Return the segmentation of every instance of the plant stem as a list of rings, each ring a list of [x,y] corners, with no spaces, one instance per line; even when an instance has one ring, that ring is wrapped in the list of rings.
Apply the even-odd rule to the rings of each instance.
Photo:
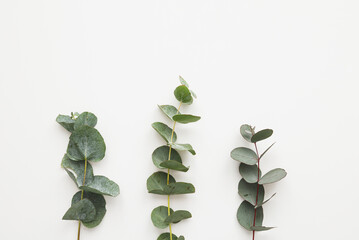
[[[84,175],[83,180],[83,184],[81,185],[85,185],[86,178],[87,168],[87,157],[85,157]],[[81,221],[78,221],[78,233],[77,240],[80,240],[81,223]],[[81,200],[83,200],[84,192],[84,190],[82,190],[81,195]]]
[[[258,203],[259,188],[260,172],[260,159],[258,151],[257,145],[258,144],[254,143],[258,160],[257,159],[258,165],[257,185],[256,202],[256,206]],[[255,208],[253,224],[254,227],[256,223],[256,218],[257,208]],[[253,229],[253,236],[252,240],[256,239],[255,238],[255,232]]]
[[[169,148],[169,153],[168,160],[171,160],[171,156],[172,144],[174,134],[176,123],[176,121],[175,120],[173,126],[172,130],[170,143]],[[170,216],[170,195],[168,195],[168,216]],[[170,222],[169,226],[170,236],[170,240],[172,240],[172,226]],[[167,179],[167,185],[169,185],[170,168],[169,170],[168,168]],[[180,102],[178,109],[177,108],[177,115],[182,104],[182,102]]]

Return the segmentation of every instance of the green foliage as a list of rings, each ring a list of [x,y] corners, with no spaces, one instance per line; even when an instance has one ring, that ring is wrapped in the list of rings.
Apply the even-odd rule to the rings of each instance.
[[[113,181],[104,176],[94,175],[93,169],[89,161],[96,162],[101,160],[105,157],[106,146],[100,133],[94,128],[97,123],[97,118],[93,113],[85,112],[81,114],[72,113],[71,116],[59,115],[56,120],[58,123],[71,133],[67,151],[62,160],[61,165],[80,190],[73,197],[71,207],[68,209],[63,218],[65,220],[77,220],[85,226],[89,228],[93,228],[100,224],[106,213],[106,202],[103,195],[116,197],[119,193],[119,186]]]
[[[255,152],[249,148],[243,147],[239,147],[232,150],[231,155],[232,159],[240,162],[239,171],[242,177],[238,185],[238,193],[244,200],[239,207],[237,213],[237,217],[239,224],[249,231],[253,231],[253,240],[255,231],[264,231],[272,229],[274,227],[266,227],[262,225],[263,221],[263,207],[261,207],[276,195],[274,194],[266,200],[264,202],[265,191],[263,185],[276,182],[284,178],[287,174],[284,169],[277,168],[270,171],[263,176],[260,168],[259,167],[260,161],[265,153],[274,145],[274,143],[267,148],[260,156],[258,150],[257,143],[268,138],[273,134],[273,130],[267,128],[256,133],[255,128],[245,124],[240,127],[240,132],[242,136],[246,141],[254,144]]]
[[[170,170],[173,170],[181,172],[187,172],[190,168],[183,165],[179,152],[183,151],[187,151],[193,155],[197,154],[190,144],[185,144],[177,143],[177,135],[175,131],[176,123],[186,124],[199,121],[200,120],[199,116],[188,114],[183,114],[179,111],[182,104],[187,104],[189,105],[193,103],[193,98],[196,98],[195,93],[190,89],[188,84],[181,76],[180,78],[181,85],[176,88],[174,92],[175,97],[180,103],[178,108],[171,105],[157,105],[160,109],[168,118],[172,122],[173,126],[172,128],[168,126],[164,123],[158,122],[153,123],[152,126],[165,141],[166,145],[156,148],[152,154],[152,161],[157,168],[166,169],[166,172],[159,171],[152,174],[147,180],[147,189],[149,193],[168,196],[168,206],[160,206],[154,209],[151,214],[151,219],[155,227],[163,229],[169,226],[170,232],[162,233],[156,240],[185,240],[183,236],[178,237],[172,233],[171,225],[192,217],[191,213],[185,210],[179,210],[175,211],[170,208],[170,196],[173,195],[195,193],[195,187],[190,183],[180,182],[176,182],[175,178],[170,174]]]

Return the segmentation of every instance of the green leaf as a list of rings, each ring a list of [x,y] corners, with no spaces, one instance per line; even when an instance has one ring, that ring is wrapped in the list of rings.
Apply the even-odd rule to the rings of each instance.
[[[172,129],[165,124],[160,122],[156,122],[152,124],[152,126],[161,136],[167,143],[172,143],[176,142],[177,138],[177,136],[175,132],[173,132],[173,138],[172,135]],[[172,136],[172,140],[171,142],[171,138]]]
[[[237,213],[237,219],[241,226],[250,231],[252,231],[251,227],[253,227],[253,223],[255,211],[254,207],[248,202],[247,201],[243,201],[239,207]],[[263,221],[263,208],[261,207],[257,209],[256,214],[256,226],[261,226]]]
[[[172,146],[172,148],[177,150],[180,151],[189,151],[192,155],[196,155],[196,153],[192,146],[189,144],[182,144],[174,143]]]
[[[240,132],[242,136],[246,141],[251,142],[252,135],[253,135],[252,131],[252,127],[250,125],[246,124],[242,125],[240,128]]]
[[[180,162],[171,160],[169,161],[165,161],[160,164],[161,169],[162,168],[166,168],[179,171],[186,172],[190,169],[189,168],[181,164]]]
[[[163,233],[156,239],[159,240],[171,240],[170,235],[170,233]],[[172,235],[172,240],[178,240],[177,236],[173,234]]]
[[[193,99],[191,93],[187,87],[183,85],[182,85],[180,86],[179,86],[175,89],[174,94],[177,100],[183,103],[187,104],[191,104],[193,101]]]
[[[256,231],[266,231],[274,228],[275,227],[271,227],[259,226],[253,226],[252,225],[251,230]]]
[[[151,175],[147,180],[147,189],[149,193],[151,193],[163,195],[168,195],[164,192],[167,186],[167,174],[163,172],[159,171]],[[170,175],[169,176],[169,183],[174,183],[176,182],[174,178]]]
[[[169,226],[169,223],[165,222],[165,220],[168,216],[168,208],[165,206],[160,206],[154,209],[153,210],[151,214],[151,219],[154,225],[155,226],[161,229],[163,229]],[[170,211],[171,215],[174,212],[171,208]]]
[[[74,130],[74,126],[75,120],[70,117],[71,116],[63,115],[59,114],[56,119],[56,123],[57,122],[67,130],[70,132],[73,132]]]
[[[82,112],[77,118],[75,122],[74,127],[75,130],[82,126],[87,125],[85,126],[95,127],[97,123],[97,118],[93,113],[87,112]]]
[[[262,159],[262,158],[265,154],[275,143],[271,144],[260,156],[260,159]]]
[[[71,134],[70,139],[67,150],[67,154],[70,159],[76,161],[82,161],[86,159],[90,161],[94,161],[94,162],[102,160],[105,156],[106,146],[102,137],[100,133],[95,129],[91,127],[87,126],[82,126],[77,129]]]
[[[258,157],[256,153],[252,150],[248,148],[243,147],[239,147],[232,150],[231,155],[232,159],[233,159],[242,163],[244,163],[248,165],[253,165],[257,163],[258,159]]]
[[[162,146],[155,149],[155,150],[152,155],[152,160],[155,166],[161,169],[166,168],[166,167],[161,166],[161,163],[168,161],[169,157],[169,146]],[[172,161],[175,161],[179,163],[182,163],[182,161],[181,157],[178,152],[174,149],[171,149],[171,156],[170,156]]]
[[[257,208],[264,205],[266,203],[273,198],[276,194],[275,192],[271,197],[264,201],[260,204],[258,204],[254,207]]]
[[[252,136],[251,141],[252,143],[256,143],[257,142],[268,138],[273,134],[273,130],[271,129],[266,129],[262,130],[256,133]]]
[[[180,236],[180,238],[179,236],[177,240],[184,240],[186,239],[182,236]]]
[[[83,197],[86,199],[90,200],[93,204],[96,210],[96,214],[93,221],[87,222],[83,222],[84,225],[89,228],[93,228],[99,225],[101,222],[106,213],[106,202],[103,196],[102,195],[84,191]],[[78,191],[74,196],[72,200],[72,205],[73,205],[80,201],[81,197],[82,191]]]
[[[177,109],[177,108],[171,105],[158,105],[158,106],[162,111],[162,112],[166,114],[166,115],[169,119],[173,120],[172,117],[177,114],[181,114]]]
[[[195,192],[195,188],[192,184],[188,183],[180,182],[175,182],[173,183],[168,184],[170,185],[165,186],[164,191],[163,190],[164,195],[170,195],[187,194],[193,193]]]
[[[173,223],[177,223],[185,219],[191,218],[192,216],[190,212],[188,211],[183,210],[179,210],[170,214],[170,216],[167,216],[165,220],[163,221],[167,224]]]
[[[188,88],[189,88],[189,87],[188,83],[184,80],[182,76],[179,76],[180,83]]]
[[[279,181],[284,178],[287,174],[285,170],[280,168],[277,168],[272,170],[267,173],[260,179],[259,184],[268,184],[273,183]]]
[[[253,165],[249,165],[242,163],[241,163],[239,167],[239,171],[241,175],[245,180],[246,182],[251,183],[256,183],[258,180],[258,169],[257,164]],[[259,179],[261,176],[261,172],[259,169]]]
[[[65,154],[62,160],[61,166],[62,166],[73,180],[78,187],[82,186],[83,184],[85,166],[85,162],[83,161],[73,161]],[[94,177],[93,173],[93,169],[89,162],[88,164],[87,162],[86,173],[85,184],[87,184],[93,181],[93,177]]]
[[[83,190],[95,193],[100,194],[106,195],[114,197],[118,195],[119,195],[119,186],[113,181],[108,179],[107,177],[98,175],[99,176],[94,176],[93,181],[88,184],[84,185],[86,186],[81,186],[80,189],[84,189]]]
[[[196,116],[187,114],[176,114],[178,115],[174,115],[173,118],[174,121],[185,124],[193,122],[195,122],[201,119],[201,117],[200,116]]]
[[[95,207],[91,201],[87,199],[83,199],[78,202],[70,207],[65,214],[62,219],[65,220],[80,220],[84,222],[88,222],[93,221],[96,215],[96,211]]]
[[[243,179],[241,179],[238,185],[238,191],[239,195],[254,206],[256,205],[257,187],[257,183],[248,183]],[[264,187],[261,185],[259,185],[258,194],[258,200],[257,204],[261,204],[263,202],[264,198]]]

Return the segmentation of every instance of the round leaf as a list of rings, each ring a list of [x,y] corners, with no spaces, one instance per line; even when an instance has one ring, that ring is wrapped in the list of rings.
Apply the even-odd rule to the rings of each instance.
[[[253,227],[253,223],[254,219],[255,211],[254,207],[248,202],[247,201],[243,201],[239,207],[237,213],[237,219],[241,226],[250,231],[252,231],[251,227]],[[261,207],[259,208],[257,208],[256,215],[256,226],[261,226],[263,221],[263,208]]]
[[[239,147],[232,150],[231,155],[232,159],[233,159],[242,163],[244,163],[248,165],[253,165],[257,163],[258,159],[258,157],[256,153],[252,150],[248,148],[243,147]]]
[[[273,134],[273,130],[271,129],[266,129],[262,130],[256,133],[252,136],[251,141],[252,143],[256,143],[257,142],[268,138]]]
[[[185,124],[193,122],[195,122],[201,119],[201,117],[187,114],[178,114],[174,115],[172,119],[177,122]]]
[[[163,146],[156,148],[152,155],[152,160],[155,166],[162,169],[167,167],[162,167],[161,164],[162,163],[166,161],[168,161],[169,155],[169,146]],[[175,161],[179,163],[182,163],[182,161],[181,157],[178,152],[174,149],[171,149],[171,157],[170,157],[172,161]]]
[[[118,195],[119,195],[120,189],[119,191],[119,186],[113,181],[104,176],[103,176],[97,175],[99,176],[94,176],[93,181],[88,184],[85,185],[80,187],[80,189],[84,189],[83,190],[95,193],[106,195],[114,197]]]
[[[167,224],[173,223],[177,223],[185,219],[191,218],[192,216],[190,212],[188,211],[183,210],[179,210],[174,212],[172,212],[169,217],[168,215],[164,221]]]
[[[87,112],[82,112],[77,118],[75,122],[74,127],[75,130],[80,127],[86,125],[86,126],[95,127],[97,123],[97,118],[93,113]]]
[[[252,131],[252,127],[250,125],[246,124],[242,125],[240,128],[240,132],[242,136],[246,141],[251,142],[252,134],[253,136]]]
[[[191,104],[193,101],[193,97],[192,99],[191,93],[188,88],[184,85],[180,85],[182,86],[179,86],[175,89],[174,94],[177,100],[183,103],[187,104]]]
[[[70,132],[73,132],[74,130],[74,126],[75,120],[70,117],[71,116],[63,115],[58,115],[56,119],[57,122],[67,130]]]
[[[256,205],[257,187],[257,183],[248,183],[243,179],[241,179],[238,185],[238,191],[239,195],[254,206]],[[264,187],[261,185],[259,185],[258,194],[258,201],[257,203],[258,205],[262,203],[264,199]]]
[[[162,112],[166,114],[166,115],[169,119],[173,120],[172,117],[177,114],[181,114],[180,113],[177,109],[177,108],[171,105],[158,105],[158,106],[162,111]]]
[[[251,183],[256,183],[258,180],[258,169],[257,164],[253,165],[249,165],[242,163],[241,163],[239,167],[239,171],[241,175],[245,180],[246,182]],[[261,172],[259,169],[259,179],[261,176]]]
[[[154,209],[153,210],[151,214],[151,219],[154,225],[155,226],[161,229],[163,229],[169,226],[169,223],[165,222],[165,220],[168,216],[168,207],[164,206],[160,206]],[[170,210],[170,214],[172,214],[174,212],[171,208]]]
[[[277,168],[272,170],[267,173],[260,179],[259,184],[268,184],[273,183],[279,181],[284,178],[287,174],[285,170],[280,168]]]
[[[152,126],[161,136],[167,143],[172,143],[176,142],[177,138],[177,136],[175,132],[173,132],[173,138],[172,135],[172,129],[165,124],[160,122],[156,122],[152,124]],[[172,140],[171,142],[171,138],[172,136]]]
[[[163,233],[156,239],[159,240],[171,240],[170,235],[170,233]],[[178,240],[177,236],[174,234],[172,234],[172,240]]]
[[[93,228],[99,225],[101,222],[106,213],[106,202],[103,196],[99,194],[88,192],[85,191],[83,196],[85,200],[86,199],[90,200],[93,204],[96,210],[96,214],[93,221],[87,222],[83,222],[84,225],[89,228]],[[81,199],[81,190],[74,195],[74,196],[72,200],[72,205],[80,201]]]
[[[95,207],[91,201],[87,199],[83,199],[71,206],[65,214],[62,219],[65,220],[80,220],[84,222],[88,222],[93,221],[96,215],[96,211]]]
[[[87,126],[82,126],[77,129],[71,134],[70,139],[67,150],[67,154],[70,159],[76,161],[82,161],[86,159],[90,161],[95,161],[93,162],[99,161],[103,159],[105,155],[106,147],[103,139],[100,133],[95,129],[91,127]]]
[[[151,193],[163,195],[168,195],[165,191],[167,187],[167,174],[163,172],[159,171],[151,175],[147,180],[147,188],[149,193]],[[170,175],[169,176],[169,183],[175,183],[175,179]]]

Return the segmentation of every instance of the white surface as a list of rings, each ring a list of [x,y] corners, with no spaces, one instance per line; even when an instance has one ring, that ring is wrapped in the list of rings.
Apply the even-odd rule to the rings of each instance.
[[[82,239],[91,240],[98,239],[155,240],[161,232],[152,225],[150,215],[153,208],[166,202],[166,198],[148,194],[145,185],[147,177],[156,170],[151,161],[152,150],[164,143],[150,126],[153,121],[167,121],[155,104],[177,104],[172,93],[178,82],[178,75],[182,75],[197,93],[199,100],[182,111],[203,116],[199,123],[178,126],[179,141],[192,143],[199,155],[193,157],[183,153],[184,163],[191,166],[189,173],[175,173],[177,180],[192,182],[196,186],[197,194],[171,198],[173,208],[191,210],[193,218],[174,226],[174,233],[184,235],[188,240],[217,239],[250,239],[250,233],[241,228],[235,217],[237,209],[242,200],[237,193],[237,184],[240,179],[237,162],[230,159],[229,154],[234,147],[248,145],[240,138],[239,127],[244,123],[256,125],[258,129],[269,127],[276,130],[272,140],[259,144],[261,152],[273,141],[277,142],[263,162],[263,172],[281,166],[289,172],[286,180],[267,187],[267,196],[275,192],[279,193],[265,207],[264,225],[279,227],[274,230],[257,234],[257,240],[352,239],[357,237],[359,155],[358,150],[359,117],[358,108],[359,46],[358,21],[358,1],[337,1],[323,0],[285,1],[192,0],[82,1],[67,0],[57,1],[28,1],[2,0],[0,4],[0,133],[1,158],[0,177],[1,200],[0,239],[76,239],[77,223],[61,219],[77,189],[59,165],[70,135],[54,121],[58,113],[67,114],[73,111],[93,111],[98,117],[98,128],[107,143],[106,159],[94,165],[95,174],[104,174],[119,183],[122,194],[116,199],[107,198],[107,214],[100,226],[92,230],[82,228]]]

